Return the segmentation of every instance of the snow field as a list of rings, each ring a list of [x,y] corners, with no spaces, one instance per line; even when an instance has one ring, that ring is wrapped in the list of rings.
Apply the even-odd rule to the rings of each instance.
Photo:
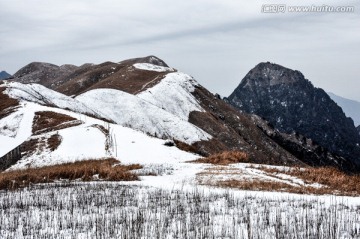
[[[336,201],[328,206],[319,199],[311,199],[304,197],[297,199],[288,198],[283,200],[250,196],[246,194],[236,195],[229,192],[204,192],[200,189],[195,188],[191,191],[183,190],[167,190],[152,188],[121,185],[117,183],[105,183],[92,183],[41,185],[28,189],[11,192],[0,192],[0,237],[5,238],[71,238],[246,238],[355,238],[360,235],[360,215],[357,211],[359,207]]]

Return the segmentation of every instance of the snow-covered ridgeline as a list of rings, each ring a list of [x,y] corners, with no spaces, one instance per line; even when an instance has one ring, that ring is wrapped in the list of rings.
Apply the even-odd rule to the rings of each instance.
[[[75,98],[79,101],[101,113],[105,117],[123,126],[129,127],[161,138],[174,138],[185,142],[191,144],[198,141],[211,139],[211,136],[199,128],[190,123],[186,120],[179,117],[163,109],[136,96],[118,90],[108,89],[95,89],[87,92]]]
[[[93,115],[95,116],[99,116],[97,112],[89,108],[82,103],[70,97],[60,93],[47,88],[41,85],[37,84],[23,84],[15,82],[7,82],[4,84],[6,88],[5,93],[12,98],[17,99],[21,101],[28,101],[33,102],[38,104],[52,106],[64,109],[68,109],[75,112]]]
[[[198,84],[192,77],[186,74],[179,72],[174,72],[166,75],[159,83],[152,87],[136,95],[144,100],[149,102],[187,121],[191,111],[198,111],[203,112],[204,110],[199,104],[195,97],[191,94],[195,89]]]

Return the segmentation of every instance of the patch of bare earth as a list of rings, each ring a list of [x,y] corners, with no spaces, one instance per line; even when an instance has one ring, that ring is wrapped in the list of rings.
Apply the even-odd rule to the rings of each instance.
[[[48,149],[51,151],[55,151],[59,146],[61,143],[62,137],[58,134],[54,134],[48,137],[46,136],[37,137],[35,138],[31,138],[23,143],[21,145],[22,156],[25,157],[33,155],[44,151]]]
[[[70,127],[76,126],[82,124],[82,122],[70,116],[63,114],[50,111],[42,111],[40,112],[36,112],[35,115],[33,122],[32,132],[35,136],[36,135],[53,131],[59,130]]]
[[[188,144],[184,142],[177,140],[174,139],[175,146],[181,150],[184,151],[192,153],[201,154],[201,153],[198,149],[198,148],[193,145]]]
[[[30,169],[5,172],[0,173],[0,190],[12,190],[28,186],[32,184],[45,183],[50,183],[59,180],[76,180],[89,181],[93,180],[116,181],[132,181],[139,180],[137,175],[131,172],[131,170],[140,169],[143,167],[139,164],[127,165],[119,165],[120,162],[112,158],[108,159],[100,160],[90,160],[64,164]]]
[[[14,112],[17,106],[19,106],[19,101],[15,99],[10,98],[9,96],[3,93],[4,92],[6,88],[4,87],[0,87],[0,119],[4,118],[5,117]]]

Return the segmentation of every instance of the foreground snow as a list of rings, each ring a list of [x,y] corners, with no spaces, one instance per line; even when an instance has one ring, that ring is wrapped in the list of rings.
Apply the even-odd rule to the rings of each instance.
[[[357,238],[360,234],[360,215],[358,211],[359,203],[354,205],[334,199],[331,204],[327,204],[320,198],[311,199],[304,197],[297,199],[284,199],[257,197],[247,194],[234,194],[230,192],[206,192],[196,187],[192,191],[182,190],[165,190],[153,188],[120,185],[119,183],[87,183],[56,185],[41,185],[28,189],[11,192],[0,192],[0,237],[6,238],[153,238],[283,238]]]

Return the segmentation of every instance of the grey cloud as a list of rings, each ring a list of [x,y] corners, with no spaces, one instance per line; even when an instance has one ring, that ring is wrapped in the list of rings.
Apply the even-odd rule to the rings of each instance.
[[[360,60],[360,1],[344,1],[344,5],[356,5],[356,14],[310,13],[265,15],[260,13],[261,5],[269,2],[264,0],[248,3],[230,0],[218,1],[172,1],[170,6],[164,7],[169,2],[164,0],[150,1],[141,0],[135,1],[86,1],[80,0],[68,2],[54,0],[46,5],[32,7],[31,3],[44,3],[48,1],[16,0],[10,1],[0,0],[0,68],[13,72],[31,61],[46,61],[58,64],[71,63],[80,65],[85,62],[97,63],[108,60],[117,61],[127,58],[152,54],[157,55],[173,66],[196,77],[199,82],[213,91],[227,96],[237,85],[245,74],[260,61],[271,61],[299,70],[317,86],[342,96],[360,100],[360,95],[357,88],[359,71],[357,64]],[[291,1],[295,5],[314,4],[312,1]],[[340,4],[335,1],[319,1],[319,4]]]

